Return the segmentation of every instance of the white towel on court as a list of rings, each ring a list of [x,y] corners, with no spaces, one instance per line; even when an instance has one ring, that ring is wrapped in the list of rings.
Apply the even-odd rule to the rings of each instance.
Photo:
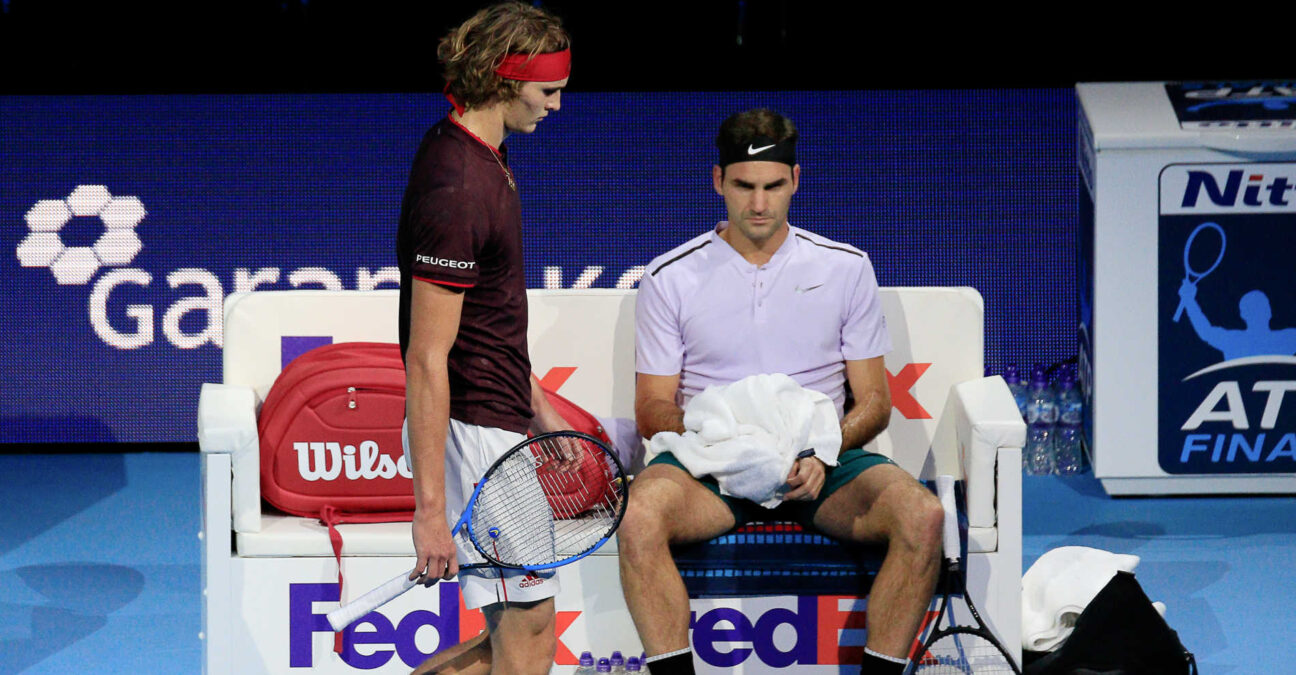
[[[1027,570],[1022,579],[1022,644],[1024,649],[1040,652],[1052,651],[1062,644],[1074,629],[1076,619],[1093,599],[1119,571],[1133,572],[1141,560],[1137,555],[1119,554],[1082,546],[1064,546],[1047,551]],[[1160,603],[1153,603],[1160,614],[1164,615],[1165,606]]]
[[[722,494],[748,499],[771,509],[781,503],[787,477],[798,454],[805,449],[813,449],[817,458],[830,466],[836,466],[841,442],[840,424],[833,401],[823,393],[801,387],[791,377],[781,374],[762,374],[748,377],[728,385],[709,387],[692,399],[684,408],[685,433],[663,432],[654,435],[650,442],[652,455],[669,450],[694,477],[713,476],[718,481]]]

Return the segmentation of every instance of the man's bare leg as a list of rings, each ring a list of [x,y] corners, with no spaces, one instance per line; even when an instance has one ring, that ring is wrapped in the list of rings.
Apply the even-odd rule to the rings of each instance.
[[[669,545],[706,540],[730,529],[734,526],[733,514],[717,496],[682,470],[674,466],[657,464],[646,468],[634,481],[626,514],[618,530],[619,565],[623,594],[646,653],[653,656],[688,648],[689,605],[687,591],[669,550]]]
[[[488,631],[483,630],[479,635],[435,654],[413,671],[410,675],[486,675],[490,672],[491,662],[491,650]]]
[[[554,600],[548,599],[532,602],[513,602],[493,604],[483,608],[491,650],[491,672],[506,675],[547,675],[552,667],[556,648]]]
[[[899,659],[907,656],[929,606],[940,571],[943,511],[937,498],[905,471],[893,465],[887,464],[869,468],[827,499],[815,515],[815,526],[830,536],[847,541],[887,544],[887,554],[869,592],[867,619],[867,649]]]

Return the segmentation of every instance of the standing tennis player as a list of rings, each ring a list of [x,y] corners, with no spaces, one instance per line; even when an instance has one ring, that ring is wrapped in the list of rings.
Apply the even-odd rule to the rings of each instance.
[[[620,569],[623,591],[654,675],[693,673],[687,593],[668,545],[707,540],[753,519],[793,520],[840,540],[885,544],[888,552],[869,593],[864,673],[901,673],[934,591],[940,566],[942,511],[938,499],[887,458],[861,448],[888,425],[891,406],[883,355],[891,349],[872,265],[864,252],[790,225],[786,217],[801,174],[795,158],[796,129],[790,119],[761,108],[733,115],[722,124],[717,139],[720,160],[713,169],[713,188],[723,197],[729,220],[651,261],[640,284],[636,304],[636,421],[644,438],[663,431],[684,432],[682,405],[708,386],[727,384],[759,373],[784,373],[833,399],[841,416],[842,448],[837,467],[829,467],[814,456],[795,462],[783,503],[772,512],[752,502],[721,495],[713,478],[696,479],[669,453],[658,454],[636,479],[619,533]],[[848,387],[854,403],[843,415]]]
[[[454,576],[468,552],[457,548],[449,528],[456,522],[476,483],[497,457],[522,440],[526,433],[568,428],[548,404],[531,372],[527,344],[527,305],[518,181],[509,167],[504,141],[510,133],[531,133],[548,114],[557,110],[570,72],[569,38],[556,17],[522,3],[508,2],[483,9],[446,35],[436,47],[453,110],[426,133],[416,154],[402,203],[397,245],[401,277],[399,335],[407,373],[405,452],[413,474],[416,508],[411,530],[418,563],[412,576],[427,584]],[[440,656],[455,663],[440,672],[548,673],[555,651],[553,598],[559,587],[553,574],[471,570],[459,577],[466,607],[484,609],[487,635]]]

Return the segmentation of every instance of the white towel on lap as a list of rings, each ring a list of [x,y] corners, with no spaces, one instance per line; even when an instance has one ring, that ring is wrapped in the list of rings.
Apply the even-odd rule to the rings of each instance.
[[[1052,651],[1062,644],[1074,629],[1076,619],[1118,571],[1133,572],[1141,560],[1138,556],[1114,553],[1082,546],[1064,546],[1047,551],[1027,570],[1022,579],[1022,636],[1024,649],[1040,652]],[[1160,613],[1164,616],[1164,604],[1154,603]]]
[[[840,424],[833,401],[823,393],[801,387],[789,375],[761,373],[728,385],[709,387],[690,401],[684,410],[685,433],[662,432],[653,436],[650,443],[653,455],[669,450],[694,477],[713,476],[718,481],[722,494],[748,499],[769,509],[782,502],[782,489],[798,454],[807,449],[813,449],[817,458],[830,466],[836,466],[841,442]]]

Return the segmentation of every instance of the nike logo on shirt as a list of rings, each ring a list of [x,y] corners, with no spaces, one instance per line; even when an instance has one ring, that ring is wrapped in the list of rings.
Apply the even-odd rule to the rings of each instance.
[[[824,284],[820,283],[813,286],[803,288],[799,286],[795,287],[795,292],[800,293],[805,293],[818,288]]]

